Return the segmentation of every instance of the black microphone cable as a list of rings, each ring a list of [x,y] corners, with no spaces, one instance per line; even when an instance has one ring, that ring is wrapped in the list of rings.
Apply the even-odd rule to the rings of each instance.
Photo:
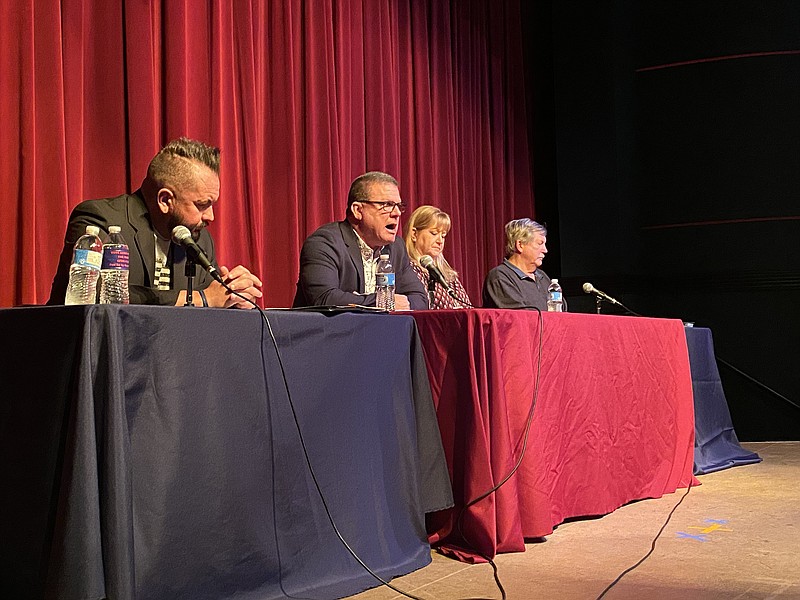
[[[253,300],[231,289],[224,281],[222,285],[231,293],[251,304],[258,310],[263,321],[261,331],[262,340],[261,344],[261,351],[263,371],[266,387],[267,381],[266,359],[264,355],[263,332],[265,323],[273,344],[287,398],[302,449],[304,458],[311,477],[328,519],[336,536],[348,552],[366,572],[383,585],[404,596],[413,600],[423,600],[423,599],[401,590],[385,580],[372,570],[347,542],[339,530],[332,515],[311,463],[289,388],[288,381],[277,341],[265,311]],[[288,597],[290,595],[282,588],[282,574],[281,579],[281,588]]]
[[[652,541],[650,549],[641,559],[618,575],[616,579],[607,586],[595,600],[600,600],[627,574],[631,572],[643,563],[654,551],[658,540],[668,524],[677,509],[689,493],[693,485],[694,478],[693,474],[686,491],[671,510],[662,526]]]
[[[542,311],[536,307],[523,307],[534,309],[538,312],[538,323],[539,329],[537,365],[532,402],[528,414],[522,436],[522,447],[516,462],[510,471],[495,486],[466,503],[459,513],[456,523],[458,532],[467,545],[491,565],[495,581],[503,600],[506,600],[506,592],[500,580],[497,566],[493,560],[481,552],[466,536],[463,531],[463,517],[467,509],[481,501],[497,491],[516,473],[525,455],[531,427],[539,392],[543,345],[543,324]]]
[[[301,445],[305,461],[326,514],[336,536],[348,552],[366,572],[383,585],[404,596],[413,600],[425,600],[419,597],[401,590],[382,578],[369,567],[351,547],[339,530],[331,513],[312,466],[288,385],[288,381],[276,338],[265,312],[257,303],[230,288],[226,283],[222,284],[228,291],[251,304],[258,310],[262,318],[262,340],[265,323],[274,347],[289,405]],[[464,535],[462,526],[463,516],[466,510],[495,492],[515,474],[521,464],[525,454],[535,408],[538,398],[541,368],[543,341],[543,321],[541,311],[538,307],[525,307],[535,309],[538,313],[539,334],[537,368],[533,397],[523,435],[523,445],[516,463],[510,471],[498,484],[467,503],[461,510],[457,519],[457,527],[459,534],[466,543],[491,565],[495,581],[503,600],[508,598],[500,580],[496,563],[477,549]],[[266,385],[267,373],[262,341],[261,348],[263,371]]]
[[[444,276],[432,260],[429,255],[423,255],[419,263],[420,266],[428,271],[429,279],[443,288],[445,291],[452,299],[468,308],[477,308],[465,297],[461,297],[449,284],[445,285],[441,282],[444,281]],[[434,277],[432,271],[435,269],[438,275]],[[427,264],[422,264],[425,258],[431,259],[424,262]]]
[[[452,289],[448,291],[448,295],[456,301],[469,308],[476,308],[469,300],[466,295],[462,296],[456,293],[456,291]]]
[[[751,382],[779,399],[780,399],[796,408],[800,408],[800,404],[790,399],[752,376],[743,371],[727,361],[715,355],[716,361],[743,377]]]
[[[650,549],[642,558],[633,565],[624,570],[620,575],[606,587],[595,600],[600,600],[627,574],[634,570],[650,557],[655,550],[656,544],[661,535],[670,521],[674,513],[689,493],[693,486],[694,480],[694,474],[692,474],[688,485],[686,491],[672,509],[668,515],[664,523],[652,541]],[[630,314],[637,317],[647,318],[642,315],[633,311],[617,300],[615,302]],[[592,286],[592,290],[587,291],[584,283],[584,292],[591,293],[597,289]],[[605,301],[602,295],[597,295],[599,299]]]

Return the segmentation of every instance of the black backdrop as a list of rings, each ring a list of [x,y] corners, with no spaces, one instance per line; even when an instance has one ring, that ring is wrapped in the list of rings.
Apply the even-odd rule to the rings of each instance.
[[[594,311],[594,301],[580,292],[581,283],[588,280],[642,314],[682,318],[713,329],[718,356],[800,405],[800,370],[796,368],[800,334],[800,212],[797,201],[800,176],[800,2],[632,2],[609,0],[602,2],[538,2],[526,9],[529,105],[535,115],[530,135],[533,146],[537,218],[549,224],[551,251],[544,268],[552,276],[560,276],[572,310]],[[737,432],[745,440],[800,439],[800,410],[723,365],[720,369]]]

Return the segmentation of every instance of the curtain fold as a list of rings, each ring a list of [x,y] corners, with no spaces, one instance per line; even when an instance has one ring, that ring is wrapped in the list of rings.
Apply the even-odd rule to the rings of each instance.
[[[246,264],[265,281],[265,306],[288,306],[293,298],[302,240],[320,224],[343,218],[349,181],[366,170],[387,170],[400,181],[402,198],[412,207],[433,203],[451,214],[453,226],[445,253],[458,271],[473,301],[478,299],[484,273],[502,260],[503,224],[513,218],[534,215],[518,0],[274,0],[270,1],[0,0],[0,176],[6,196],[0,205],[0,306],[46,302],[70,211],[80,200],[111,196],[138,189],[151,156],[167,141],[185,134],[222,147],[222,197],[211,229],[222,265]]]

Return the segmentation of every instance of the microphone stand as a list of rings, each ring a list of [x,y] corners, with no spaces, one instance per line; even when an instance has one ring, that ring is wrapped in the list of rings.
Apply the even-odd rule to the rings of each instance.
[[[432,307],[435,299],[435,290],[436,282],[433,277],[429,275],[428,285],[429,303],[429,307]]]
[[[187,278],[187,289],[185,306],[193,306],[193,280],[196,275],[196,265],[194,260],[187,254],[185,269],[185,274]]]
[[[627,314],[638,317],[642,317],[644,316],[632,310],[619,301],[611,302],[608,303],[615,304],[625,310]],[[603,301],[608,301],[600,296],[596,295],[596,309],[598,315],[601,311],[601,305]]]

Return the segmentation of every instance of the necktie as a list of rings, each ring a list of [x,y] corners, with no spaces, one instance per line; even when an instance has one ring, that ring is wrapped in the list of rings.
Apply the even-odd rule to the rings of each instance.
[[[165,261],[166,257],[159,256],[156,260],[155,279],[155,287],[159,290],[169,290],[171,281],[171,272],[170,268]]]

